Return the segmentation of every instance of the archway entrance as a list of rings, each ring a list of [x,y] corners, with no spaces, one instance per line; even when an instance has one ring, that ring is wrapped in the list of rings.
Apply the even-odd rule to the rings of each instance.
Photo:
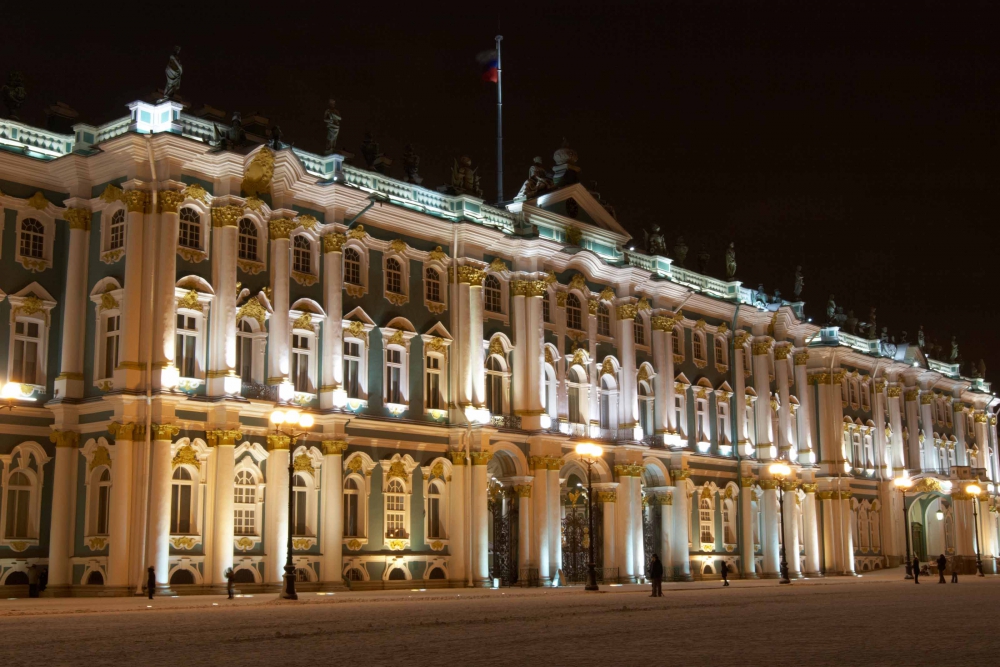
[[[500,586],[512,586],[517,584],[519,579],[519,569],[518,554],[519,499],[514,487],[508,480],[517,474],[516,464],[507,452],[497,451],[488,464],[489,483],[487,504],[491,519],[489,523],[489,568],[491,580],[498,581]]]
[[[566,484],[561,495],[563,513],[562,528],[562,566],[565,584],[582,584],[587,582],[590,539],[587,490],[585,482],[574,471],[568,475]],[[598,583],[604,581],[603,560],[603,511],[601,502],[594,502],[594,556]]]

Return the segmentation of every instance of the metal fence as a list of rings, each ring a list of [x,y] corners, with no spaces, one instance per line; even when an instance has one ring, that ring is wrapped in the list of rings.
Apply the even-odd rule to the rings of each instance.
[[[491,425],[497,428],[510,429],[521,429],[522,425],[522,420],[520,416],[512,415],[491,415]]]
[[[539,575],[539,570],[536,568],[519,568],[519,573],[517,583],[518,586],[523,587],[537,587],[541,585]]]
[[[253,382],[243,382],[241,386],[241,395],[248,400],[260,400],[276,402],[278,399],[278,385],[269,385]]]

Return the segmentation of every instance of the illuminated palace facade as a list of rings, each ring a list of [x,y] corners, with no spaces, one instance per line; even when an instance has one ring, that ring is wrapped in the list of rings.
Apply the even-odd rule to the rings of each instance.
[[[65,135],[0,120],[0,373],[12,397],[0,415],[0,585],[22,586],[32,565],[48,570],[48,595],[127,594],[140,591],[150,564],[163,591],[219,591],[230,566],[244,591],[279,587],[289,531],[300,588],[526,585],[564,585],[583,581],[591,537],[603,582],[642,582],[650,553],[660,553],[670,579],[717,577],[722,561],[742,577],[777,577],[783,543],[791,577],[846,575],[899,565],[909,545],[924,561],[944,553],[968,573],[978,550],[989,573],[998,554],[996,404],[985,381],[960,377],[958,366],[927,358],[916,345],[887,346],[807,321],[800,302],[766,303],[746,288],[675,266],[669,258],[629,250],[629,235],[594,194],[574,182],[498,209],[469,194],[438,192],[344,164],[343,155],[319,156],[281,145],[215,149],[210,124],[176,105],[135,102],[128,117]],[[308,411],[316,424],[297,440],[275,433],[268,418],[277,406]],[[581,441],[598,442],[605,453],[591,468],[595,529],[588,531],[587,469],[573,449]],[[792,467],[784,480],[770,474],[775,459]],[[563,148],[561,165],[577,169],[573,153]],[[913,483],[904,494],[893,481],[903,475]]]

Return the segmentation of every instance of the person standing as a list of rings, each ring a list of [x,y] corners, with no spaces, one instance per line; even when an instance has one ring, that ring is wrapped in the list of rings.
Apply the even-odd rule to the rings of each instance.
[[[37,565],[32,564],[27,571],[29,586],[29,598],[39,598],[39,578]]]
[[[937,565],[939,572],[939,584],[946,584],[944,573],[947,566],[947,560],[944,554],[940,554],[937,560]]]
[[[662,597],[662,584],[663,568],[657,554],[653,554],[649,568],[649,572],[652,583],[652,592],[651,597]]]
[[[912,563],[912,569],[915,583],[919,584],[920,565],[919,556],[914,556]]]
[[[227,587],[228,599],[234,599],[234,571],[232,567],[230,567],[226,570],[225,575],[227,579]]]
[[[147,585],[147,589],[148,597],[151,601],[154,596],[154,591],[156,586],[156,582],[155,571],[153,566],[148,566]]]
[[[951,583],[958,583],[958,576],[955,558],[952,561],[952,566]],[[943,577],[942,582],[943,584]]]
[[[722,578],[724,582],[724,587],[728,587],[730,585],[728,581],[728,575],[729,569],[726,561],[722,561],[720,570]]]

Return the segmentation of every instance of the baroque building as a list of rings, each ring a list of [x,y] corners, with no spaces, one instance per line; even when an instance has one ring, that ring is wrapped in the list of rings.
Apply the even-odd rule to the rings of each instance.
[[[915,345],[887,346],[806,320],[801,302],[758,300],[753,290],[677,266],[670,258],[628,250],[630,236],[596,195],[579,183],[573,150],[559,149],[555,182],[498,209],[471,195],[442,193],[345,164],[343,154],[320,156],[279,144],[212,147],[213,125],[170,102],[129,104],[130,115],[101,126],[77,124],[71,136],[0,120],[0,372],[12,396],[0,417],[0,585],[24,585],[30,565],[46,567],[52,595],[129,594],[140,590],[151,565],[161,589],[182,592],[219,590],[231,566],[242,588],[279,586],[289,530],[298,577],[305,588],[414,586],[561,585],[583,581],[591,538],[603,581],[639,582],[654,551],[677,581],[715,576],[724,561],[742,577],[777,577],[783,544],[791,576],[847,575],[899,565],[909,547],[925,562],[944,552],[968,573],[978,550],[989,573],[998,554],[996,403],[985,380],[961,377],[958,366],[929,358]],[[277,405],[310,412],[316,424],[295,442],[273,430],[268,418]],[[584,440],[601,443],[605,454],[593,466],[595,534],[587,528],[587,469],[573,449]],[[783,480],[769,472],[772,461],[787,462],[793,473]],[[893,480],[904,476],[913,484],[904,494]],[[966,490],[977,479],[981,495]]]

